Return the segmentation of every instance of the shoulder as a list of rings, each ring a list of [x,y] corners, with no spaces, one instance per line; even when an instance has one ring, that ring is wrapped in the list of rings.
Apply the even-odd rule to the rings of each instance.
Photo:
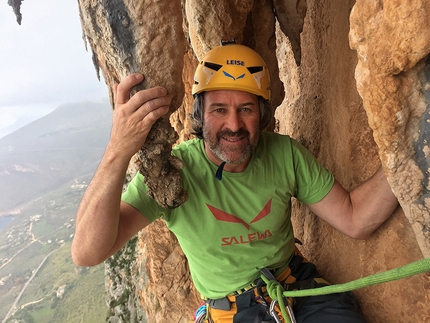
[[[288,143],[291,139],[288,135],[284,135],[276,133],[262,132],[261,132],[259,140],[259,145],[269,146],[276,145],[284,143]]]
[[[172,150],[172,154],[182,160],[186,163],[190,161],[191,161],[204,153],[204,147],[203,142],[201,139],[195,138],[179,143],[178,145],[174,146]]]
[[[263,132],[261,135],[261,143],[266,146],[279,151],[279,149],[286,149],[290,152],[301,154],[310,154],[309,150],[305,147],[299,142],[295,139],[290,137],[289,135],[276,133],[269,133]]]
[[[290,154],[295,148],[298,143],[288,135],[281,134],[275,133],[262,132],[259,141],[258,145],[258,149],[261,153],[270,154],[281,155],[279,154],[285,153]]]
[[[277,142],[278,141],[290,141],[291,139],[291,137],[289,135],[276,133],[270,132],[261,132],[260,137],[261,138],[264,140],[273,141]]]
[[[177,145],[173,147],[172,152],[174,155],[180,155],[189,153],[193,153],[202,149],[202,140],[197,138],[195,138],[180,143]]]

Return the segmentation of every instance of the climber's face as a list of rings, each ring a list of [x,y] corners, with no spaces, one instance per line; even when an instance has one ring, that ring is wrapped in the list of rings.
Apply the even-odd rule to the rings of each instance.
[[[245,170],[249,162],[251,154],[258,141],[259,135],[259,121],[260,117],[258,97],[253,94],[241,91],[223,90],[207,91],[204,96],[203,129],[203,135],[205,143],[205,150],[210,160],[218,165],[223,161],[227,161],[224,170],[237,172]]]

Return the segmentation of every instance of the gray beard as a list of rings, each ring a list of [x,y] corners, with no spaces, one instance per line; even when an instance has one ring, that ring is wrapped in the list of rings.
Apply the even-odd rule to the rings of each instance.
[[[208,135],[204,128],[203,130],[203,134],[205,142],[211,152],[219,159],[227,163],[236,165],[241,163],[247,160],[251,155],[258,141],[259,135],[257,135],[256,139],[254,144],[250,142],[249,132],[240,128],[238,132],[232,132],[228,130],[224,130],[217,133],[215,143],[212,139],[206,139],[211,137]],[[240,157],[235,159],[230,159],[228,156],[230,151],[225,150],[220,143],[220,138],[225,135],[235,137],[246,136],[248,143],[242,153]]]
[[[247,145],[240,158],[238,159],[230,159],[225,155],[229,155],[218,145],[214,147],[210,145],[208,145],[208,147],[215,156],[219,159],[226,162],[227,163],[236,165],[241,163],[248,159],[251,155],[253,150],[251,146],[252,145]]]

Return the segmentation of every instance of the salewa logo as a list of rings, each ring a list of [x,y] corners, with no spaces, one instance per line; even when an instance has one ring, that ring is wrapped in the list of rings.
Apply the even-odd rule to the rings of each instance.
[[[272,199],[270,199],[261,211],[257,215],[249,224],[240,218],[236,216],[223,211],[216,208],[208,204],[206,204],[209,209],[214,216],[217,220],[222,221],[241,224],[249,231],[250,229],[250,225],[265,218],[269,214],[270,214]],[[262,240],[268,238],[272,236],[271,230],[266,230],[262,233],[258,232],[253,232],[246,235],[242,236],[223,237],[221,246],[226,246],[234,244],[247,244],[253,241]]]
[[[260,234],[261,233],[256,232],[248,234],[249,235],[241,236],[223,237],[221,246],[228,246],[234,244],[248,244],[253,241],[263,240],[267,238],[272,237],[272,232],[271,234],[270,230],[266,230],[265,232]]]
[[[224,71],[223,72],[225,76],[230,78],[234,80],[236,80],[241,79],[245,77],[245,74],[240,75],[236,77],[235,77],[228,73]]]

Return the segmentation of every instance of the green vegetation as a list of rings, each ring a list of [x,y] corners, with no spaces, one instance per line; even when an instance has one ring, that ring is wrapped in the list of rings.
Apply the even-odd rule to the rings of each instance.
[[[105,302],[104,269],[104,265],[88,268],[79,268],[72,264],[70,257],[70,243],[62,247],[53,254],[51,260],[47,262],[40,274],[31,283],[28,288],[27,296],[22,298],[18,306],[25,306],[11,318],[6,322],[12,322],[12,319],[17,319],[25,316],[33,318],[35,323],[41,322],[46,323],[66,322],[70,323],[77,322],[105,322],[106,319],[107,309]],[[64,285],[64,296],[58,297],[57,293]],[[26,306],[24,305],[39,299],[43,300],[38,303]],[[51,276],[56,277],[53,281]]]
[[[30,204],[5,227],[1,230],[0,239],[0,303],[0,320],[4,319],[18,296],[28,282],[23,294],[16,305],[17,309],[5,323],[55,323],[60,322],[75,323],[97,323],[106,322],[108,308],[106,304],[104,264],[89,268],[77,267],[72,261],[70,251],[71,242],[74,230],[74,219],[79,201],[85,188],[84,184],[75,182],[73,186],[65,187]]]

